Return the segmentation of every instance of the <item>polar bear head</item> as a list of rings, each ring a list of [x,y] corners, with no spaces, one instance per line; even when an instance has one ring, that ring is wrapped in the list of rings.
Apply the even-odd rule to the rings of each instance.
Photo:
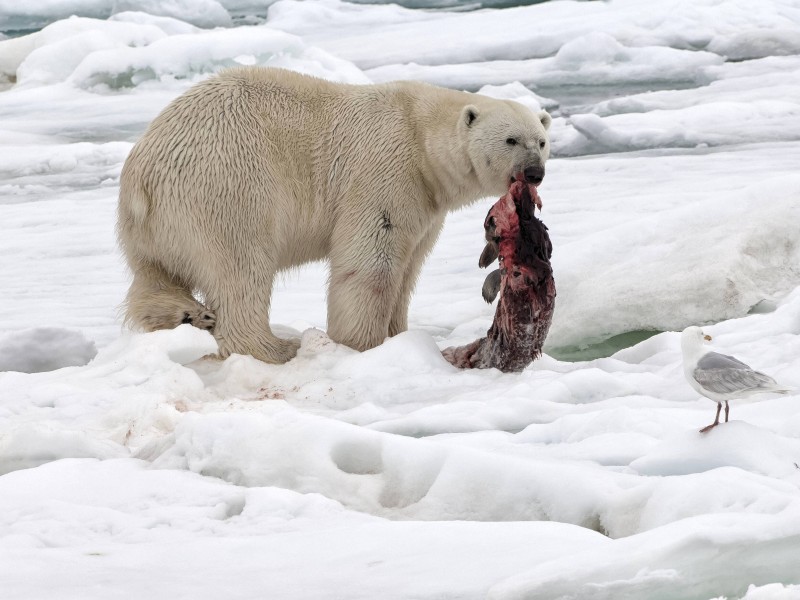
[[[486,99],[478,104],[469,104],[460,111],[459,135],[484,193],[496,195],[505,193],[516,174],[523,173],[527,182],[537,185],[542,182],[545,174],[545,164],[550,152],[550,144],[547,132],[552,120],[549,114],[543,110],[536,113],[519,103],[505,100]]]

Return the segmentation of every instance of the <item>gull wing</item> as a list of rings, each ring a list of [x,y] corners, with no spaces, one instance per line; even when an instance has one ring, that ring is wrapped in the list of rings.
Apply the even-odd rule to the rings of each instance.
[[[734,394],[762,389],[766,391],[776,386],[775,380],[763,373],[754,370],[746,364],[740,361],[734,357],[714,352],[708,352],[698,361],[698,365],[693,372],[693,377],[704,389],[719,394]]]

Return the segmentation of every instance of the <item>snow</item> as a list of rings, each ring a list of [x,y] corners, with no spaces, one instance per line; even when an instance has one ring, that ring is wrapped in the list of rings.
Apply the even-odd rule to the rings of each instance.
[[[97,353],[94,342],[86,338],[81,332],[51,327],[42,327],[0,334],[0,371],[16,371],[30,373],[54,370],[69,366],[82,366],[89,362]]]
[[[221,4],[215,0],[38,0],[34,2],[19,2],[15,0],[0,0],[0,26],[5,30],[17,30],[26,31],[40,28],[51,23],[77,15],[94,18],[105,19],[118,13],[129,11],[136,11],[164,17],[174,17],[200,27],[231,26],[231,16]]]
[[[731,401],[731,421],[702,436],[698,430],[713,419],[714,403],[694,393],[683,378],[678,330],[696,323],[714,337],[714,347],[795,388],[800,387],[800,175],[800,10],[793,1],[704,0],[695,2],[552,2],[499,9],[416,10],[454,5],[448,0],[396,4],[310,0],[305,2],[48,0],[34,3],[0,2],[0,103],[0,438],[0,577],[3,600],[133,597],[172,598],[577,598],[794,600],[800,597],[800,393]],[[267,365],[244,355],[217,360],[213,336],[189,326],[145,335],[124,332],[119,311],[129,280],[113,234],[121,164],[148,123],[173,98],[213,72],[237,63],[278,66],[352,84],[411,77],[519,102],[553,112],[552,157],[541,189],[558,291],[554,321],[543,357],[519,374],[454,369],[439,351],[484,336],[495,310],[481,300],[482,221],[493,198],[452,214],[422,274],[411,307],[410,330],[363,354],[334,343],[325,335],[325,266],[317,263],[280,276],[272,303],[275,330],[303,341],[297,357],[284,366]]]

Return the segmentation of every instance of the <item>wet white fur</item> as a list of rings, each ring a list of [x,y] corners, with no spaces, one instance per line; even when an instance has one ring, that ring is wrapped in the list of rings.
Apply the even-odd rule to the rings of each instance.
[[[134,276],[125,305],[129,324],[147,330],[173,327],[185,320],[213,330],[222,355],[245,353],[269,362],[284,362],[295,354],[297,342],[274,337],[268,324],[271,291],[275,272],[318,259],[329,259],[328,332],[332,339],[363,351],[406,329],[408,305],[420,268],[438,236],[447,212],[488,196],[502,196],[513,173],[530,166],[543,165],[550,153],[546,132],[551,118],[543,111],[537,115],[517,103],[410,82],[362,86],[338,84],[284,70],[249,67],[228,70],[196,86],[174,101],[155,119],[130,154],[122,171],[118,229],[120,243]]]

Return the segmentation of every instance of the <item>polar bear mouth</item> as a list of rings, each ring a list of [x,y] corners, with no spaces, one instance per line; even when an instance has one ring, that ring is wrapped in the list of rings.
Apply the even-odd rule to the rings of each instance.
[[[534,177],[529,177],[529,168],[524,171],[520,171],[511,176],[509,184],[509,191],[511,191],[511,187],[518,181],[526,183],[531,197],[534,204],[541,212],[542,208],[542,201],[537,189],[542,180],[543,174],[544,172],[542,168],[538,170],[542,172],[540,177],[537,172]],[[532,178],[535,181],[531,181]]]

